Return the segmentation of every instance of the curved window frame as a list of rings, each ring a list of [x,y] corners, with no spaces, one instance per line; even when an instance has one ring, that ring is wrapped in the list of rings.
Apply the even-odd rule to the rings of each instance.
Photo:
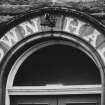
[[[24,87],[20,86],[13,86],[13,81],[18,70],[18,69],[25,59],[31,55],[31,54],[40,49],[47,46],[55,44],[62,44],[74,47],[79,49],[89,56],[95,63],[100,70],[101,68],[101,67],[99,63],[99,61],[95,55],[94,52],[91,51],[87,45],[83,43],[79,40],[75,39],[71,37],[71,38],[65,35],[65,36],[62,37],[70,40],[71,40],[71,42],[61,41],[49,41],[42,43],[36,45],[30,48],[24,53],[20,56],[14,64],[9,74],[7,79],[6,92],[6,105],[10,105],[10,101],[9,96],[12,95],[54,95],[71,94],[102,94],[103,88],[103,86],[101,85],[84,85],[80,86],[82,85],[68,86],[56,85],[50,86],[22,86]],[[101,81],[102,83],[102,78],[104,77],[101,77]],[[58,37],[56,33],[55,35],[57,37]],[[100,96],[102,97],[102,95]],[[102,98],[101,99],[102,102]]]

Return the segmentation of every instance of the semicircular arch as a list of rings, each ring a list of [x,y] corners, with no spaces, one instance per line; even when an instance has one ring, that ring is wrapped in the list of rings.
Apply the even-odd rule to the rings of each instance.
[[[93,18],[83,13],[76,11],[72,9],[56,7],[44,7],[43,9],[33,10],[35,11],[27,14],[29,15],[20,16],[22,18],[17,19],[10,23],[7,23],[6,28],[5,27],[1,33],[3,35],[0,40],[0,61],[1,65],[0,78],[1,81],[0,82],[1,87],[0,100],[1,104],[3,102],[4,104],[5,96],[5,91],[7,78],[10,71],[11,70],[6,71],[6,70],[9,60],[15,52],[16,50],[22,48],[24,42],[25,45],[31,41],[24,41],[27,39],[33,37],[36,39],[41,39],[49,37],[51,38],[54,37],[54,38],[59,37],[65,38],[70,40],[75,41],[75,38],[73,38],[76,37],[82,40],[88,44],[93,50],[91,51],[89,50],[94,57],[93,58],[95,62],[97,58],[97,60],[99,65],[98,65],[100,69],[99,69],[102,79],[103,92],[102,104],[105,103],[104,101],[105,91],[104,93],[105,87],[105,78],[104,74],[105,62],[105,54],[104,56],[105,50],[105,38],[104,34],[105,34],[104,26],[99,23]],[[65,33],[68,35],[59,34],[58,35],[59,31],[61,33]],[[43,35],[43,33],[47,33],[45,32],[49,33],[50,31],[50,34]],[[26,20],[25,17],[27,16],[28,16]],[[81,46],[84,46],[85,45],[82,43],[80,43],[84,45]],[[75,43],[78,43],[78,39],[77,42]],[[72,36],[71,38],[71,34],[72,34]],[[88,46],[87,49],[89,49]],[[6,77],[5,75],[6,73]],[[5,83],[4,81],[5,79]]]

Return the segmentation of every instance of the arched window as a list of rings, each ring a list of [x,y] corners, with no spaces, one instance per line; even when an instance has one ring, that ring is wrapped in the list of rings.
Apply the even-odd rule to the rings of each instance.
[[[89,16],[79,12],[77,12],[68,8],[52,7],[45,7],[36,9],[35,11],[28,14],[7,24],[5,28],[3,36],[0,40],[0,65],[1,63],[0,70],[0,90],[1,88],[0,95],[0,104],[7,105],[104,105],[105,101],[104,102],[105,94],[105,76],[104,72],[105,66],[105,35],[104,37],[105,31],[102,25],[100,24],[94,19]]]
[[[58,98],[56,99],[59,99],[58,94],[59,95],[69,95],[69,97],[84,97],[84,98],[89,100],[85,100],[83,102],[83,98],[81,98],[75,103],[75,101],[73,102],[74,104],[73,105],[80,105],[80,103],[82,103],[88,105],[94,105],[98,104],[100,105],[101,101],[101,98],[102,86],[100,74],[97,66],[93,60],[85,53],[81,50],[77,48],[73,45],[73,47],[70,43],[62,42],[64,41],[59,42],[53,41],[49,42],[51,41],[40,44],[39,45],[38,47],[34,46],[29,49],[19,57],[19,58],[13,66],[13,67],[8,78],[7,85],[8,93],[10,96],[10,100],[15,100],[15,96],[20,96],[20,95],[24,97],[40,95],[56,95]],[[10,101],[11,105],[14,105],[15,101]],[[18,105],[23,105],[20,100]],[[32,104],[31,101],[28,101],[29,105]],[[71,105],[72,101],[71,102],[67,104]],[[92,98],[87,99],[89,98],[87,97],[91,97]],[[37,101],[33,102],[35,103],[36,102],[37,104]],[[69,98],[66,99],[69,100]]]
[[[87,55],[81,51],[73,47],[65,45],[61,45],[57,44],[59,45],[53,45],[42,48],[31,55],[21,64],[18,70],[13,82],[13,86],[44,86],[56,84],[65,86],[76,85],[101,85],[101,80],[99,71],[97,67],[93,61]]]

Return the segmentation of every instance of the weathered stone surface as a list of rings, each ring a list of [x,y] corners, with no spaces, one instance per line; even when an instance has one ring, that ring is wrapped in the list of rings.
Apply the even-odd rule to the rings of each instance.
[[[0,2],[1,6],[0,4],[0,11],[1,9],[0,13],[12,13],[10,14],[15,13],[13,14],[17,13],[15,14],[19,13],[29,10],[30,8],[34,8],[38,6],[39,5],[46,4],[55,5],[59,5],[59,6],[61,5],[75,8],[80,9],[82,11],[91,13],[100,12],[104,9],[104,0],[1,0]]]
[[[0,16],[5,18],[0,18],[0,22],[4,22],[9,20],[7,19],[9,19],[20,14],[22,14],[37,7],[41,5],[50,5],[54,6],[52,5],[63,6],[68,6],[68,7],[77,9],[83,12],[87,13],[91,15],[97,19],[99,19],[103,17],[104,15],[105,17],[105,0],[0,0]]]
[[[12,16],[6,15],[8,16],[0,16],[0,23],[8,21],[14,17]]]
[[[0,12],[1,16],[2,14],[15,15],[22,13],[23,13],[28,10],[29,10],[30,6],[28,5],[0,5]]]

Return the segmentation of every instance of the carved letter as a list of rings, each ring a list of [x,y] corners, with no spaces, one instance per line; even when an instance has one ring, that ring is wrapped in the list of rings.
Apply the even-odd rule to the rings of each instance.
[[[33,20],[31,20],[31,22],[24,22],[24,23],[20,24],[21,27],[23,28],[23,31],[24,31],[24,36],[27,36],[35,33],[38,32],[37,19],[33,19]],[[32,22],[32,23],[31,23]]]
[[[91,34],[86,36],[83,36],[84,39],[90,42],[93,47],[96,47],[96,41],[99,34],[100,36],[100,34],[97,30],[93,30],[95,31]]]
[[[82,25],[86,24],[85,23],[80,21],[76,19],[71,18],[67,18],[67,22],[64,30],[65,31],[72,33],[76,35],[79,35],[79,31]]]
[[[6,33],[5,36],[3,36],[0,40],[2,42],[7,45],[7,46],[11,48],[13,45],[17,43],[19,39],[18,40],[18,35],[15,30],[17,28],[13,28],[13,29],[9,31],[11,32]]]
[[[105,45],[102,49],[98,49],[98,51],[101,57],[105,64]]]
[[[4,55],[4,51],[1,47],[0,49],[0,61],[3,59]]]

